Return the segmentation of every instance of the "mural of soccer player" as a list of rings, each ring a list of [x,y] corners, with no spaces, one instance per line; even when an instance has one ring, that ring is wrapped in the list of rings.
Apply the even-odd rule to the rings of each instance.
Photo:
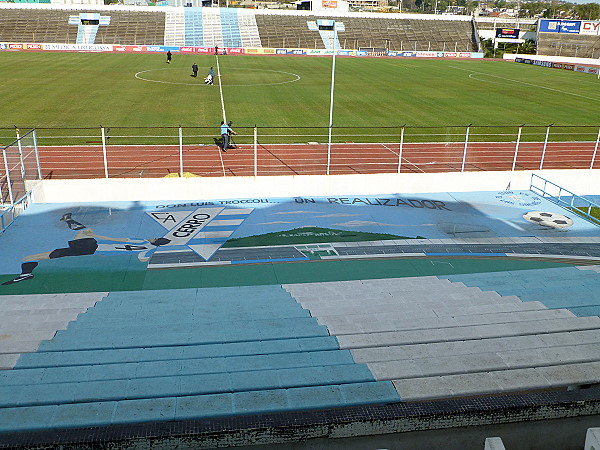
[[[151,255],[158,247],[169,244],[170,240],[164,237],[153,239],[141,239],[115,238],[98,235],[91,229],[72,218],[72,213],[66,213],[60,219],[72,230],[77,231],[74,239],[68,242],[68,248],[60,248],[47,252],[27,256],[23,258],[21,266],[21,274],[9,281],[1,283],[5,286],[34,278],[32,271],[38,266],[39,261],[67,257],[89,255],[116,255],[130,252],[137,252],[139,261],[144,262],[149,260]]]

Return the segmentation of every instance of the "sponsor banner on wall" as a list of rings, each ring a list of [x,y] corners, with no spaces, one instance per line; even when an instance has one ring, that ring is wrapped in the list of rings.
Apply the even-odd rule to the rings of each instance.
[[[306,55],[306,51],[302,49],[288,49],[287,52],[287,54],[294,55]]]
[[[600,35],[600,22],[592,21],[581,21],[580,34],[585,35]]]
[[[577,72],[598,75],[599,71],[600,70],[596,67],[587,66],[575,65],[574,70]]]
[[[418,52],[396,51],[390,51],[386,54],[389,56],[402,57],[411,57],[444,58],[483,58],[483,53],[475,52],[426,52],[422,51]]]
[[[337,7],[337,0],[322,0],[322,8],[331,8],[336,9]]]
[[[276,49],[270,48],[246,48],[244,51],[245,54],[255,54],[259,55],[264,54],[276,54]]]
[[[28,43],[23,45],[25,49],[36,50],[41,50],[42,48],[42,44],[40,43]]]
[[[112,52],[114,45],[88,44],[42,44],[43,50],[58,51],[83,51],[106,52]]]
[[[496,28],[496,33],[495,37],[497,38],[512,39],[518,39],[519,35],[520,29],[510,28]]]
[[[8,49],[17,50],[25,49],[24,48],[24,44],[18,43],[9,43],[8,45]]]
[[[145,52],[147,47],[143,46],[133,46],[129,45],[127,46],[113,46],[113,51],[120,52],[128,52],[126,53],[135,52]]]
[[[529,64],[544,67],[567,70],[598,75],[600,69],[596,67],[584,66],[565,63],[560,63],[548,61],[535,60],[523,58],[515,58],[515,62]]]
[[[579,34],[580,30],[581,22],[573,20],[547,19],[543,19],[540,21],[539,32],[566,33]]]
[[[149,52],[165,52],[170,51],[173,53],[178,52],[180,51],[180,47],[170,46],[146,46],[146,51]]]
[[[227,48],[227,53],[230,54],[242,54],[244,53],[244,49],[242,48]]]
[[[7,44],[3,43],[0,43],[0,50],[6,50],[7,48]]]
[[[282,54],[284,55],[288,53],[287,49],[277,48],[276,50],[276,54]]]

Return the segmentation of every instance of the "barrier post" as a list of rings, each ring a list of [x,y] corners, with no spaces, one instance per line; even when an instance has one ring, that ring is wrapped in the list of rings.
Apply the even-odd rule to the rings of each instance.
[[[21,176],[24,180],[26,177],[25,170],[25,166],[23,156],[23,152],[21,139],[20,130],[15,125],[15,130],[17,139],[17,143],[19,151],[20,167],[21,172]]]
[[[600,138],[600,128],[599,128],[597,137],[596,141],[592,158],[590,166],[590,169],[593,169],[593,167],[595,160],[597,152],[599,146]]]
[[[41,181],[42,177],[41,166],[39,156],[39,152],[37,142],[37,134],[35,129],[32,129],[32,134],[34,145],[38,175],[38,177]]]
[[[542,170],[543,166],[544,159],[548,141],[550,128],[553,124],[549,124],[546,129],[545,138],[543,146],[543,149],[540,162],[539,170]]]
[[[470,128],[473,124],[469,124],[466,128],[465,140],[464,145],[463,155],[461,168],[461,172],[465,172],[464,171],[466,160],[467,151]]]
[[[12,188],[11,184],[9,168],[5,150],[3,150],[3,156],[7,181],[8,190],[11,204],[11,207],[14,206],[14,202]]]
[[[519,126],[519,127],[517,139],[514,156],[512,167],[512,169],[510,170],[514,171],[515,170],[518,153],[522,131],[522,129],[524,125]]]
[[[182,128],[180,124],[178,131],[179,133],[179,155],[180,165],[179,176],[182,177],[184,176],[183,161],[183,143]]]
[[[257,174],[257,153],[258,141],[257,126],[255,123],[254,130],[254,175],[256,178]]]
[[[101,126],[102,143],[103,151],[103,158],[104,164],[105,178],[109,178],[108,168],[107,159],[106,138],[106,135],[105,128]]]
[[[401,165],[403,148],[405,127],[407,125],[405,124],[401,127],[400,140],[399,148],[398,161],[398,166],[397,173],[401,173]]]

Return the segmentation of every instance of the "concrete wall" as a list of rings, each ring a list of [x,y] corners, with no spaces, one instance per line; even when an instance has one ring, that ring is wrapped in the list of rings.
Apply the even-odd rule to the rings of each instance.
[[[131,179],[46,180],[39,183],[33,190],[33,202],[38,203],[155,200],[186,200],[275,197],[317,196],[362,194],[360,195],[408,193],[490,191],[512,189],[529,190],[531,174],[535,173],[579,195],[600,194],[600,169],[589,170],[558,170],[499,172],[431,173],[418,174],[414,173],[397,174],[316,176],[238,177]]]

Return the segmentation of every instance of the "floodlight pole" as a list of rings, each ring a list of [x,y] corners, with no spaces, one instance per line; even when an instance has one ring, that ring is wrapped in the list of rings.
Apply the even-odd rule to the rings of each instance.
[[[327,158],[327,165],[326,174],[329,175],[330,173],[331,148],[332,134],[333,119],[334,97],[335,75],[336,50],[337,34],[337,24],[334,20],[333,31],[333,50],[331,78],[330,108],[329,117],[328,137]]]

